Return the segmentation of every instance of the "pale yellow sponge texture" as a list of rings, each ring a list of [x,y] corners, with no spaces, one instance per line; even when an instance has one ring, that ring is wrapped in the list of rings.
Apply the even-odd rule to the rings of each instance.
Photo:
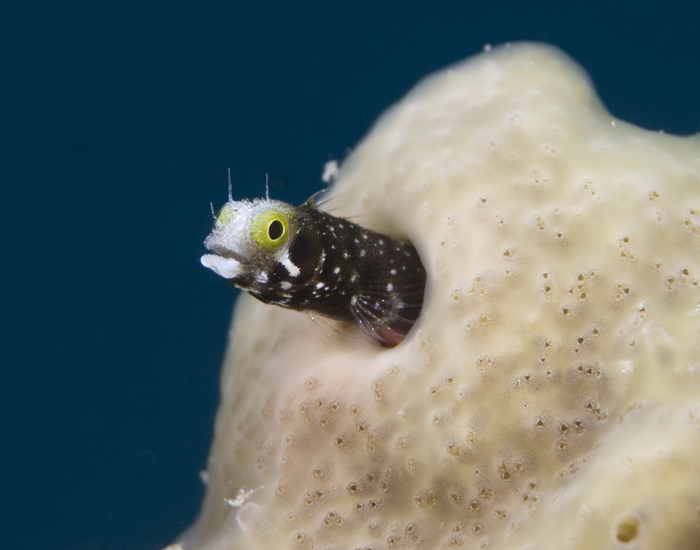
[[[614,119],[602,106],[584,72],[554,47],[517,43],[488,51],[426,79],[385,114],[344,164],[326,209],[373,229],[413,241],[429,273],[424,313],[404,343],[387,350],[352,327],[265,305],[246,296],[238,303],[222,383],[222,399],[208,471],[209,484],[201,516],[179,543],[183,549],[504,549],[699,548],[700,540],[700,140],[649,132]]]

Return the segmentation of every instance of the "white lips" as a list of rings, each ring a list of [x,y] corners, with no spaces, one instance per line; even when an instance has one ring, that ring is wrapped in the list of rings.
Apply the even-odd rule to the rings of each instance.
[[[235,277],[239,273],[241,264],[237,260],[223,257],[211,254],[205,254],[200,259],[202,265],[212,270],[223,278],[228,279]]]

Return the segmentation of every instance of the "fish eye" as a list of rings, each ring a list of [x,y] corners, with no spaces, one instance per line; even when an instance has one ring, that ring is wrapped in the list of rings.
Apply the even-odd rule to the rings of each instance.
[[[271,241],[275,241],[281,238],[284,234],[284,227],[282,223],[277,219],[272,220],[268,226],[268,236]]]
[[[262,248],[268,250],[274,250],[280,247],[286,242],[289,232],[289,223],[286,215],[281,211],[274,208],[270,208],[255,216],[251,223],[250,230],[253,240]]]

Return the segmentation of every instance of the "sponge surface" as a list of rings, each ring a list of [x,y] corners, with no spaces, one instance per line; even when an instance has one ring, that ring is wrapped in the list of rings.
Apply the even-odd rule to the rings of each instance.
[[[429,274],[423,313],[403,344],[386,350],[354,327],[264,305],[245,295],[237,305],[222,381],[222,397],[208,469],[209,486],[199,519],[175,547],[212,549],[585,548],[694,548],[700,541],[700,140],[648,132],[615,119],[602,107],[585,73],[570,59],[553,47],[522,43],[496,48],[427,78],[384,115],[341,168],[328,208],[369,228],[413,242]]]

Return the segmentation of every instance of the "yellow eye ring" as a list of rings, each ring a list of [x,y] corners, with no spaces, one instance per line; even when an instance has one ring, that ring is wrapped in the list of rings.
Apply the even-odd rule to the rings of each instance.
[[[270,208],[255,216],[251,223],[250,228],[251,238],[262,248],[266,250],[275,250],[282,246],[286,241],[289,235],[289,223],[286,215],[281,211],[274,208]]]

